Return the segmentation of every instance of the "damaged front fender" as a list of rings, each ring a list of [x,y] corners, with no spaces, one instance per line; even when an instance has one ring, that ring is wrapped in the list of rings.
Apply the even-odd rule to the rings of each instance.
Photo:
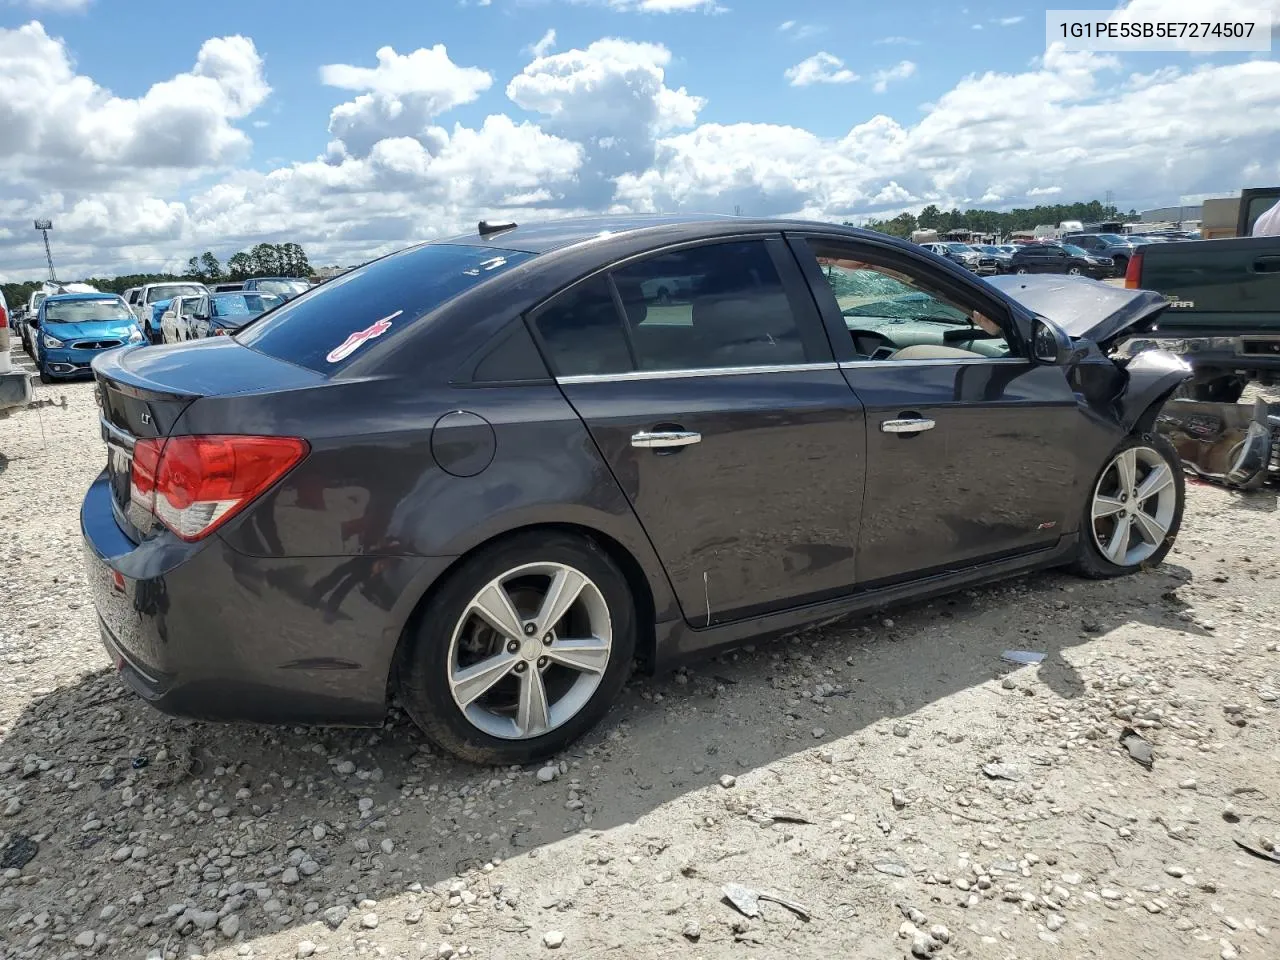
[[[1145,350],[1126,362],[1124,367],[1127,383],[1117,400],[1122,428],[1128,433],[1140,424],[1147,429],[1153,427],[1161,407],[1174,390],[1192,377],[1192,367],[1178,356],[1162,350]]]

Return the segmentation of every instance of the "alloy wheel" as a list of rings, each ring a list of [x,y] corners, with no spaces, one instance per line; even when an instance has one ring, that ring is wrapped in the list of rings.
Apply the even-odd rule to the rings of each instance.
[[[1020,275],[1024,275],[1029,273],[1029,269],[1024,266],[1021,266],[1016,269],[1016,273]]]
[[[1081,268],[1077,266],[1072,266],[1067,271],[1069,275],[1078,276],[1082,273]]]
[[[1153,555],[1163,543],[1173,522],[1177,507],[1177,492],[1173,469],[1159,452],[1149,447],[1136,446],[1121,450],[1103,472],[1095,488],[1092,504],[1092,536],[1098,549],[1107,560],[1120,567],[1137,566]]]
[[[613,632],[608,607],[599,588],[583,573],[564,563],[546,562],[521,565],[491,580],[470,600],[452,633],[448,658],[449,686],[455,703],[472,726],[496,739],[521,740],[542,736],[561,727],[582,710],[597,689],[611,660]]]

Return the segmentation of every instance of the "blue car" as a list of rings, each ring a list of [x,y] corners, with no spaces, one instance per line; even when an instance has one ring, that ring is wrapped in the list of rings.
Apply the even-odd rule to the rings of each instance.
[[[124,300],[117,295],[105,293],[52,295],[44,299],[32,321],[36,364],[42,383],[47,383],[91,374],[91,363],[94,357],[108,350],[127,344],[142,343],[143,334]]]

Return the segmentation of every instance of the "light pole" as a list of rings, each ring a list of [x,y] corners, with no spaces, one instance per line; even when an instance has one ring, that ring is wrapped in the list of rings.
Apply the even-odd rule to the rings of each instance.
[[[51,255],[48,233],[54,227],[50,219],[38,219],[34,221],[34,228],[42,233],[49,273],[50,282],[57,283],[56,274]]]

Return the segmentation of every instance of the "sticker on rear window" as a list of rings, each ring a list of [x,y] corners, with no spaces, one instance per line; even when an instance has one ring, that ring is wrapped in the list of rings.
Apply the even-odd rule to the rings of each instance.
[[[348,357],[367,341],[378,337],[388,331],[392,325],[391,321],[403,313],[403,310],[399,310],[377,321],[365,329],[351,333],[343,343],[328,353],[325,359],[330,363],[336,363]]]

